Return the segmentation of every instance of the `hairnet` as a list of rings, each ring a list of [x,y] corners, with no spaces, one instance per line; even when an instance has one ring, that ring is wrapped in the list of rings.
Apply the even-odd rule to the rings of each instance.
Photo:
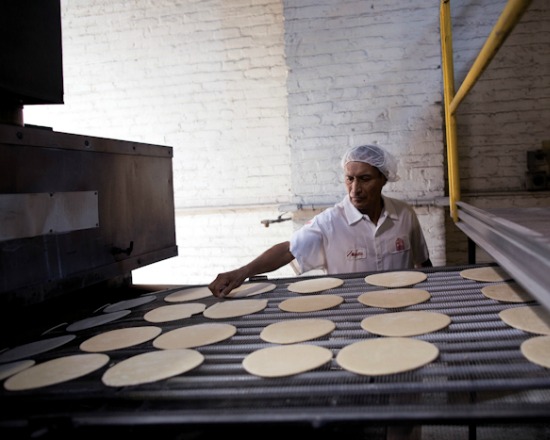
[[[397,162],[393,155],[392,155],[383,148],[376,145],[363,145],[351,148],[346,152],[342,158],[341,164],[343,169],[347,163],[352,161],[363,162],[377,168],[386,178],[389,182],[393,182],[399,180],[397,173]]]

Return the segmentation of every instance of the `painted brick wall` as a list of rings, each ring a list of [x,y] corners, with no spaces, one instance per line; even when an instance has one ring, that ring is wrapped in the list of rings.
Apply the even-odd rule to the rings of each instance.
[[[400,181],[387,186],[386,194],[410,200],[416,206],[435,264],[446,264],[448,255],[445,225],[448,213],[433,202],[445,192],[444,146],[438,3],[431,0],[367,2],[363,0],[229,0],[186,1],[62,0],[65,105],[26,107],[24,121],[61,131],[173,146],[178,256],[133,272],[137,283],[206,284],[219,272],[242,265],[273,244],[288,238],[291,232],[316,211],[310,209],[288,212],[295,220],[263,226],[261,220],[278,218],[284,206],[333,203],[344,194],[338,160],[347,146],[367,142],[384,144],[400,158]],[[547,102],[548,60],[539,62],[549,46],[531,41],[548,41],[548,8],[544,0],[535,1],[512,55],[505,54],[492,75],[498,81],[500,72],[509,72],[513,58],[538,61],[520,72],[522,76],[543,68],[526,102],[533,126],[537,107]],[[456,68],[460,73],[476,54],[506,1],[452,0],[458,18]],[[525,127],[517,139],[517,126],[505,122],[513,117],[507,113],[504,123],[499,119],[498,134],[514,138],[503,154],[493,145],[493,155],[502,161],[484,164],[481,184],[476,182],[478,157],[486,157],[484,148],[494,133],[488,132],[472,150],[476,156],[464,163],[465,187],[478,190],[490,175],[499,175],[506,154],[513,147],[512,162],[518,160],[520,149],[537,144],[547,131]],[[484,94],[462,110],[461,133],[478,132],[494,120],[477,114],[477,108],[492,97],[489,83]],[[498,99],[497,107],[517,111],[514,100]],[[516,188],[523,175],[513,162],[510,168]],[[295,276],[288,266],[270,276]],[[499,178],[487,186],[500,189]]]

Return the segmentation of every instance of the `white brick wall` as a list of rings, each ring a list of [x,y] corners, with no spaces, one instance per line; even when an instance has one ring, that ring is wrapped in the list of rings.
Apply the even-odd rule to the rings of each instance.
[[[259,221],[280,216],[279,206],[292,203],[331,204],[344,194],[338,159],[347,146],[367,142],[383,143],[400,158],[400,181],[387,186],[387,194],[410,200],[427,200],[416,207],[436,265],[446,264],[446,211],[429,202],[445,193],[445,177],[438,3],[431,0],[367,2],[363,0],[232,0],[186,1],[62,0],[65,105],[59,106],[37,106],[25,108],[26,123],[53,126],[54,130],[173,146],[178,256],[134,272],[134,281],[143,283],[206,284],[219,272],[242,265],[273,244],[288,238],[292,230],[315,212],[306,210],[293,213],[296,222],[277,223],[265,228]],[[477,84],[482,94],[470,97],[460,114],[461,171],[465,188],[474,190],[518,188],[522,181],[525,151],[548,138],[548,56],[548,7],[545,0],[534,0],[524,25],[508,44],[512,53],[501,55],[489,78],[505,80],[504,98],[494,81]],[[474,57],[507,1],[451,0],[457,23],[455,37],[457,78]],[[295,275],[288,266],[270,275],[279,277]],[[529,90],[514,87],[529,77]],[[520,103],[521,119],[515,104]]]

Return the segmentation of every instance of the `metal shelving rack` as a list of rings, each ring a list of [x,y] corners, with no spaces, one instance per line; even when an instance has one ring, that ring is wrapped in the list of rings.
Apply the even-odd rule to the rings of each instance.
[[[440,0],[440,21],[446,131],[447,143],[450,215],[455,223],[466,235],[495,259],[497,263],[544,306],[550,311],[550,208],[537,208],[482,210],[461,201],[457,146],[456,113],[457,108],[467,95],[521,18],[531,3],[531,0],[509,0],[462,83],[455,94],[450,0]]]

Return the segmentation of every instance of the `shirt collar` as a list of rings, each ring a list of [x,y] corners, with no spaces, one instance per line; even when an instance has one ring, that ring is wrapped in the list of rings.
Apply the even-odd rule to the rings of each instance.
[[[343,202],[344,210],[348,224],[351,225],[358,222],[362,219],[364,215],[358,210],[353,205],[350,200],[349,195],[346,196]],[[384,207],[382,211],[381,216],[386,211],[387,216],[393,219],[397,218],[396,210],[391,198],[388,198],[382,195],[384,202]]]

